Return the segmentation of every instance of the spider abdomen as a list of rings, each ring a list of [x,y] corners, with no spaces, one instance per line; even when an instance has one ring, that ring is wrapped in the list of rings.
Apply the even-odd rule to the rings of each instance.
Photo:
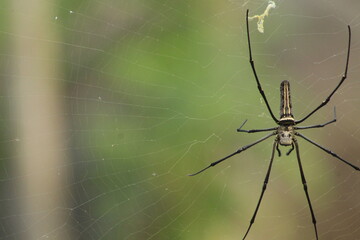
[[[290,89],[290,85],[289,81],[285,80],[281,82],[280,89],[280,121],[283,119],[292,119],[293,121],[292,107],[291,102]]]

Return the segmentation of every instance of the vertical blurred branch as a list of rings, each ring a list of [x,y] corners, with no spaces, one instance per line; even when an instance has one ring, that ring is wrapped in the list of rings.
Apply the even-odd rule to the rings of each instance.
[[[12,68],[13,72],[11,95],[15,96],[13,114],[15,118],[15,130],[20,141],[15,150],[17,155],[16,172],[20,179],[17,187],[20,194],[19,204],[24,221],[20,231],[24,234],[21,238],[28,239],[39,239],[43,237],[48,237],[52,239],[70,239],[65,212],[66,206],[65,192],[66,164],[64,141],[64,115],[61,100],[62,93],[59,78],[59,68],[57,59],[59,59],[59,48],[56,30],[53,23],[54,17],[54,5],[51,1],[35,0],[14,0],[10,2],[15,13],[11,15],[13,37],[12,48],[14,59]]]

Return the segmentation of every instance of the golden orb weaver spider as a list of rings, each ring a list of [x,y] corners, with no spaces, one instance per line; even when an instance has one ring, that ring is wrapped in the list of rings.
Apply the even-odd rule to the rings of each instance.
[[[295,149],[303,187],[309,207],[315,232],[316,238],[318,240],[318,232],[316,223],[316,219],[311,202],[309,194],[306,180],[301,161],[299,147],[297,140],[295,136],[299,136],[314,145],[346,164],[354,168],[355,170],[360,171],[360,168],[345,160],[332,151],[327,149],[310,139],[295,130],[298,130],[323,127],[336,121],[336,110],[334,107],[334,119],[322,124],[306,126],[296,126],[308,118],[329,102],[331,98],[345,80],[347,76],[350,52],[351,38],[351,29],[348,24],[348,44],[345,71],[339,83],[326,99],[316,108],[300,120],[295,120],[292,111],[290,88],[290,83],[286,80],[282,81],[280,87],[280,119],[277,119],[274,115],[263,90],[256,72],[255,65],[252,56],[249,28],[248,17],[249,10],[247,10],[246,15],[247,38],[249,51],[249,60],[257,85],[257,87],[263,99],[272,118],[278,126],[276,127],[263,129],[243,130],[242,128],[246,122],[246,119],[244,122],[237,130],[239,132],[253,133],[258,132],[272,131],[273,132],[250,144],[243,146],[233,153],[216,161],[199,171],[188,176],[194,176],[220,163],[233,156],[238,154],[259,143],[275,135],[276,135],[273,145],[270,161],[259,199],[247,230],[243,238],[245,240],[254,222],[267,186],[273,162],[275,150],[277,150],[279,156],[282,156],[278,145],[287,146],[291,146],[291,149],[285,154],[288,155]]]

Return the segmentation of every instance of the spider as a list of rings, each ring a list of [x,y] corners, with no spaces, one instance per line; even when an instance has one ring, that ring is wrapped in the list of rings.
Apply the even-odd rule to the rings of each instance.
[[[237,132],[253,133],[260,132],[272,131],[271,133],[250,144],[244,146],[229,155],[211,163],[210,165],[195,173],[188,176],[194,176],[230,158],[271,137],[276,135],[272,148],[272,151],[270,161],[259,199],[247,230],[243,238],[245,240],[254,222],[267,186],[273,162],[275,150],[278,152],[279,157],[282,155],[278,145],[287,147],[291,146],[290,150],[285,154],[288,155],[295,149],[302,183],[310,211],[316,237],[317,240],[318,240],[318,232],[316,223],[316,219],[311,202],[309,194],[306,180],[301,161],[298,142],[296,137],[300,137],[304,139],[337,159],[359,171],[360,171],[360,168],[347,161],[336,154],[298,132],[297,130],[316,128],[321,128],[336,121],[336,110],[334,106],[334,117],[332,120],[322,124],[306,126],[296,126],[303,122],[329,102],[331,98],[342,84],[347,77],[351,40],[351,29],[348,24],[348,41],[347,54],[344,74],[343,75],[339,83],[326,99],[316,108],[300,120],[295,120],[292,111],[290,91],[290,83],[286,80],[282,81],[280,85],[280,119],[277,119],[274,115],[259,81],[252,56],[248,18],[249,10],[247,10],[246,15],[247,36],[249,52],[249,61],[260,93],[272,118],[278,126],[271,128],[247,130],[242,129],[247,120],[237,129]]]

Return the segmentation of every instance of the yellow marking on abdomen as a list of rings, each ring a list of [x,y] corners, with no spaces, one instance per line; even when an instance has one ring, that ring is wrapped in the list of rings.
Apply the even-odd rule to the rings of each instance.
[[[292,111],[291,103],[290,90],[290,85],[288,81],[287,80],[283,80],[285,81],[282,81],[280,88],[281,95],[280,118],[284,118],[289,117],[293,118]]]

